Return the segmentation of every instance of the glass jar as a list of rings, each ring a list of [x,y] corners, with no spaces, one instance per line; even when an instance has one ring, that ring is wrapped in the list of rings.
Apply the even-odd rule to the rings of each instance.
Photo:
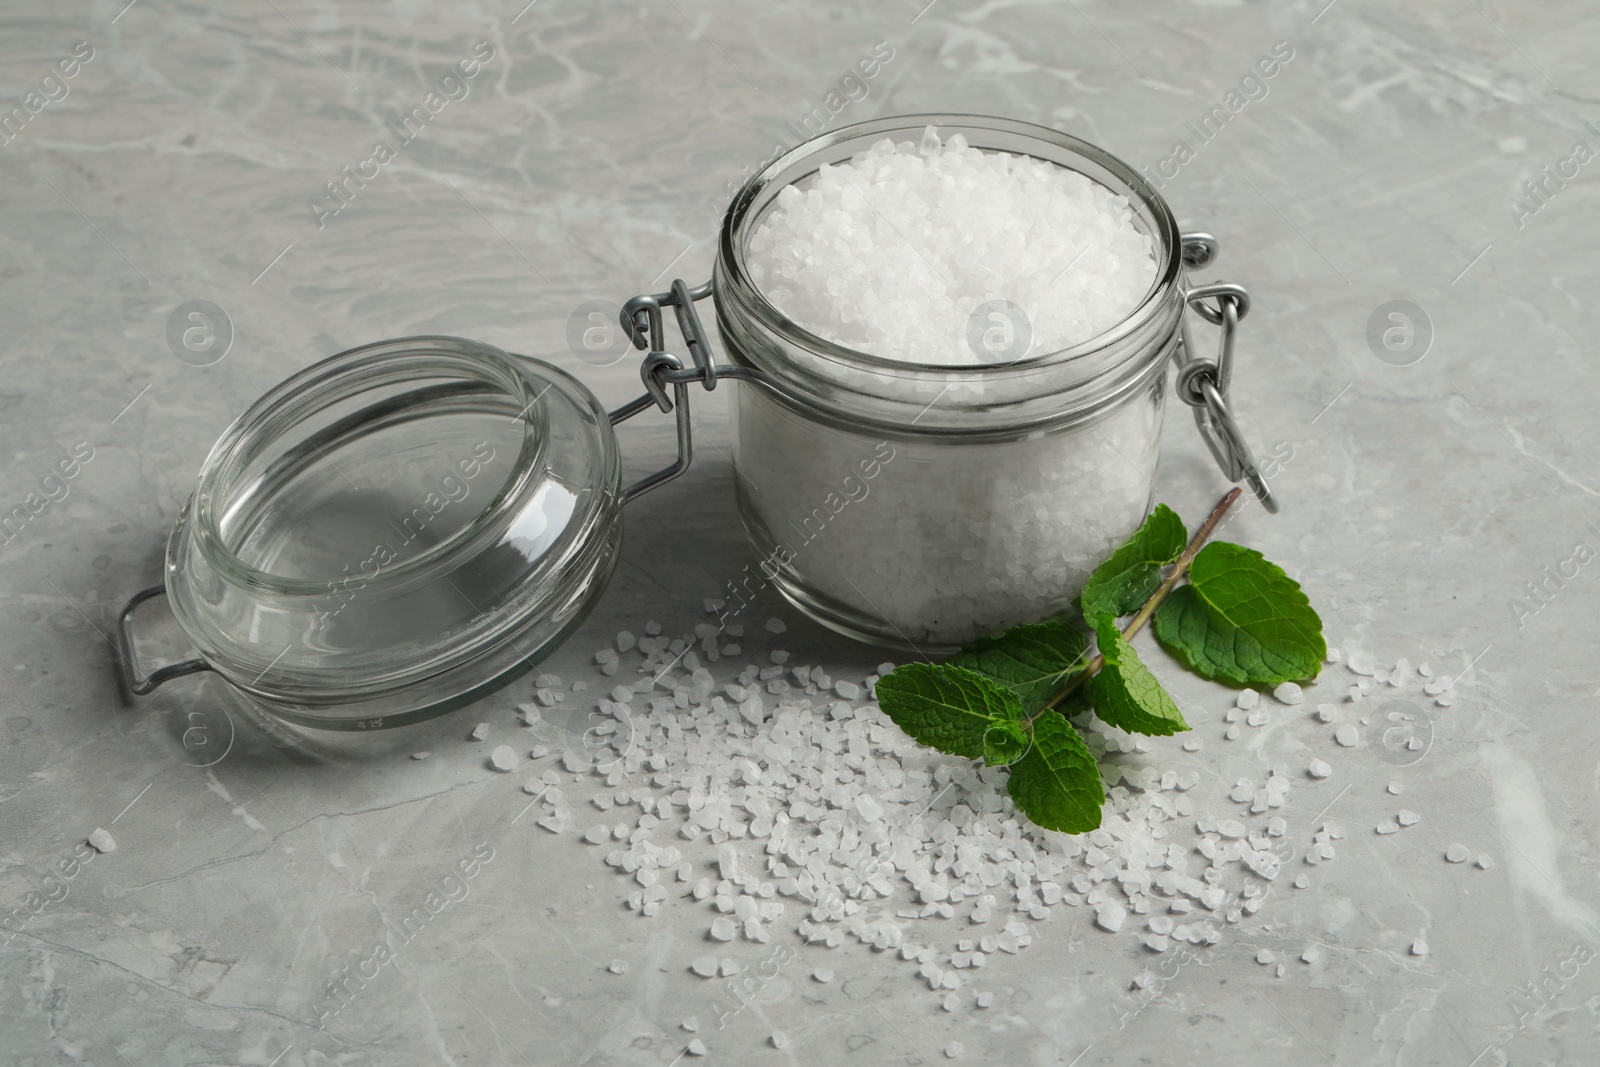
[[[781,391],[741,382],[731,403],[739,512],[767,577],[805,614],[850,636],[926,654],[951,650],[977,637],[1066,610],[1095,566],[1137,527],[1151,507],[1166,392],[1164,370],[1180,343],[1185,298],[1182,243],[1172,213],[1160,196],[1126,164],[1075,138],[1029,124],[972,116],[926,115],[871,121],[818,137],[774,161],[739,191],[722,225],[714,278],[718,325],[730,360],[782,385]],[[1153,242],[1154,279],[1138,305],[1114,328],[1074,347],[1013,360],[956,365],[908,362],[858,352],[815,335],[785,317],[754,282],[748,258],[752,238],[786,186],[807,181],[821,165],[846,161],[882,138],[916,142],[928,125],[981,149],[1031,156],[1083,174],[1128,200],[1135,224]]]
[[[1227,283],[1185,289],[1184,268],[1210,263],[1217,245],[1207,234],[1180,236],[1166,203],[1125,164],[1081,141],[1038,126],[976,116],[926,115],[874,121],[822,135],[774,161],[742,187],[725,216],[713,281],[628,300],[620,322],[643,357],[641,397],[609,413],[581,382],[548,363],[456,337],[406,337],[345,351],[297,373],[256,401],[216,442],[169,537],[162,584],[133,595],[118,618],[119,671],[135,696],[189,673],[215,671],[257,708],[300,725],[344,730],[394,727],[454,710],[519,676],[568,635],[598,599],[618,560],[625,503],[683,473],[693,457],[689,387],[732,380],[737,503],[765,576],[804,613],[852,637],[932,654],[1010,624],[1063,610],[1096,564],[1143,519],[1151,503],[1169,359],[1179,364],[1174,385],[1229,479],[1250,481],[1269,510],[1276,509],[1226,403],[1235,327],[1249,307],[1245,291]],[[1076,170],[1127,198],[1156,251],[1156,281],[1124,321],[1081,346],[1012,361],[951,367],[894,362],[833,345],[786,320],[752,284],[746,260],[750,235],[781,189],[881,138],[916,134],[930,124],[984,149],[1023,153]],[[614,426],[653,407],[676,417],[676,461],[624,489]],[[136,610],[163,594],[196,657],[146,670],[133,633]],[[1186,331],[1186,304],[1222,330],[1216,359],[1194,356]],[[713,295],[729,364],[714,360],[694,303]],[[673,310],[690,363],[665,351],[663,309]]]

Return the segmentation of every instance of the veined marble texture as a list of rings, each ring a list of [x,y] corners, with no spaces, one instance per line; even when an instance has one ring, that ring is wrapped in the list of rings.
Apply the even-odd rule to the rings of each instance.
[[[1212,1064],[1586,1065],[1600,1062],[1599,661],[1600,437],[1594,345],[1600,174],[1600,13],[1589,4],[1453,0],[809,3],[667,0],[507,3],[108,0],[52,5],[0,6],[0,455],[0,509],[25,508],[0,544],[0,916],[0,1059],[9,1065],[682,1064],[695,1037],[712,1063],[908,1064],[944,1061],[1035,1065]],[[688,972],[713,913],[689,898],[646,920],[623,906],[630,887],[589,844],[536,827],[518,775],[489,770],[488,747],[514,737],[528,682],[431,724],[368,736],[308,735],[236,713],[214,676],[181,679],[138,701],[120,694],[108,637],[127,595],[158,580],[165,538],[214,439],[259,394],[297,368],[365,341],[418,333],[457,334],[552,360],[617,406],[641,391],[633,358],[598,367],[568,346],[569,319],[582,306],[708,277],[719,215],[739,180],[822,108],[832,123],[949,109],[1056,126],[1149,169],[1185,228],[1217,234],[1224,252],[1205,279],[1244,282],[1255,300],[1240,333],[1235,402],[1258,454],[1273,454],[1282,514],[1246,510],[1230,534],[1287,566],[1322,611],[1330,644],[1451,677],[1447,708],[1410,683],[1420,750],[1343,749],[1310,710],[1331,700],[1347,724],[1378,707],[1343,700],[1356,675],[1332,664],[1302,704],[1225,740],[1231,691],[1166,668],[1202,749],[1160,739],[1131,763],[1198,771],[1204,810],[1227,814],[1234,781],[1277,770],[1297,780],[1286,815],[1300,854],[1325,821],[1346,833],[1303,891],[1284,885],[1187,964],[1151,950],[1095,927],[1088,907],[1054,907],[1022,954],[995,956],[980,977],[995,1004],[947,1012],[903,961],[858,945],[808,947],[719,1029],[715,985]],[[680,634],[750,559],[734,507],[724,391],[693,397],[699,454],[686,476],[628,507],[624,556],[602,604],[546,669],[603,691],[591,653],[651,617]],[[1195,518],[1227,487],[1181,406],[1170,407],[1157,496]],[[770,593],[749,619],[782,615],[794,659],[864,677],[883,656],[804,622]],[[630,473],[654,470],[673,450],[670,419],[646,413],[619,430]],[[168,341],[176,310],[194,300],[220,308],[230,339],[200,337]],[[449,904],[403,936],[388,926],[450,878]],[[892,57],[845,95],[840,82],[882,44]],[[713,949],[755,968],[773,947],[737,942]],[[1423,818],[1393,834],[1374,832],[1403,807]],[[331,983],[366,974],[356,993],[330,1001]],[[99,827],[118,845],[102,855],[83,843]],[[1447,862],[1453,843],[1493,864]],[[579,809],[598,781],[566,783]],[[781,643],[752,625],[752,654]]]

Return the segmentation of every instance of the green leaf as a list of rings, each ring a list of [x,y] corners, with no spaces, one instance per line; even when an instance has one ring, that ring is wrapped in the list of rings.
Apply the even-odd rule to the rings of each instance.
[[[1072,674],[1086,665],[1084,654],[1086,639],[1076,624],[1065,620],[1052,620],[1018,626],[992,637],[981,639],[945,662],[975,671],[1016,690],[1025,716],[1037,711]]]
[[[1235,685],[1270,685],[1316,677],[1327,651],[1320,620],[1298,583],[1256,551],[1223,541],[1208,544],[1194,559],[1189,574],[1191,584],[1174,590],[1154,615],[1154,631],[1159,641],[1192,669],[1207,678]]]
[[[876,696],[882,711],[916,741],[947,753],[976,759],[985,757],[985,736],[996,723],[1014,723],[1022,718],[1022,709],[1015,691],[983,675],[959,665],[914,663],[899,667],[876,683]]]
[[[1011,767],[1007,790],[1023,814],[1041,827],[1074,834],[1087,832],[1100,826],[1105,794],[1096,762],[1075,728],[1060,716],[1046,713],[1034,722],[1031,748]]]
[[[1158,504],[1139,530],[1093,572],[1080,597],[1084,619],[1092,626],[1101,615],[1120,616],[1135,612],[1149,599],[1161,582],[1161,567],[1182,552],[1186,543],[1186,529],[1178,514],[1165,504]]]
[[[1097,635],[1104,666],[1091,681],[1091,698],[1097,715],[1105,722],[1131,732],[1150,735],[1169,735],[1189,729],[1178,707],[1145,665],[1109,616],[1102,616],[1097,625]]]
[[[1030,736],[1020,722],[1004,721],[991,724],[985,731],[983,738],[983,761],[991,767],[1010,766],[1026,754],[1031,742]]]

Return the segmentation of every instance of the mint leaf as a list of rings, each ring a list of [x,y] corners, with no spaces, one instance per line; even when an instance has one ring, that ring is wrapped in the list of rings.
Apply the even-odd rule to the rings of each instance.
[[[1136,533],[1093,572],[1080,597],[1084,619],[1092,626],[1101,615],[1121,616],[1137,611],[1161,584],[1161,568],[1184,550],[1187,536],[1183,522],[1172,508],[1159,503]]]
[[[1178,707],[1143,663],[1110,616],[1102,616],[1095,627],[1104,666],[1091,681],[1091,698],[1097,715],[1105,722],[1131,732],[1152,735],[1169,735],[1189,729]]]
[[[1031,820],[1043,828],[1069,833],[1083,833],[1100,827],[1105,795],[1097,764],[1075,728],[1059,715],[1045,714],[1034,721],[1032,746],[1011,768],[1007,788],[1016,805]]]
[[[985,730],[983,737],[983,761],[990,766],[996,767],[1012,765],[1025,755],[1031,743],[1030,736],[1019,722],[1003,721],[994,723]]]
[[[975,671],[1014,689],[1020,699],[1023,715],[1038,711],[1075,670],[1085,666],[1086,641],[1080,629],[1073,623],[1061,619],[1018,626],[992,637],[981,639],[945,662]]]
[[[1223,541],[1208,544],[1195,558],[1189,573],[1191,585],[1174,590],[1153,616],[1157,640],[1203,677],[1237,685],[1270,685],[1316,677],[1326,653],[1321,621],[1298,583],[1256,551]]]
[[[1023,716],[1017,693],[983,675],[959,665],[914,663],[899,667],[877,683],[875,690],[880,709],[914,740],[947,753],[976,759],[985,757],[985,736],[996,723],[1014,723]]]

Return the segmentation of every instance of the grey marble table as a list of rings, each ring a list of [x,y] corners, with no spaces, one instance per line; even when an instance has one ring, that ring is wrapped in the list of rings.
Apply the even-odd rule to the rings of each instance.
[[[48,6],[10,1],[0,13],[1,506],[11,515],[0,551],[0,724],[0,1059],[9,1064],[669,1064],[683,1060],[694,1013],[711,1063],[939,1063],[954,1040],[970,1062],[1032,1064],[1591,1064],[1600,1061],[1596,841],[1600,476],[1595,327],[1600,14],[1585,5],[1467,0],[1147,3],[920,0],[869,5],[664,0],[466,4],[108,0]],[[832,123],[943,109],[1012,116],[1075,133],[1149,169],[1185,226],[1221,237],[1220,277],[1252,287],[1234,396],[1258,449],[1275,454],[1283,514],[1244,513],[1235,535],[1287,564],[1322,608],[1331,643],[1453,677],[1447,708],[1411,687],[1417,750],[1364,743],[1341,752],[1303,711],[1354,680],[1332,665],[1305,707],[1225,742],[1227,690],[1168,671],[1205,747],[1183,758],[1216,804],[1239,777],[1337,760],[1334,777],[1296,786],[1291,819],[1302,850],[1322,820],[1348,832],[1310,890],[1280,892],[1190,965],[1175,966],[1065,907],[984,975],[995,1006],[949,1012],[900,963],[855,944],[826,953],[834,984],[784,972],[718,1029],[709,985],[685,972],[708,919],[692,902],[644,922],[621,906],[628,887],[582,843],[531,826],[516,776],[494,775],[466,733],[478,719],[509,732],[515,693],[420,727],[355,738],[293,732],[234,713],[214,680],[188,678],[138,702],[120,695],[107,638],[122,600],[157,578],[164,540],[212,440],[263,389],[320,357],[368,340],[417,333],[459,334],[553,360],[617,405],[639,390],[633,361],[593,367],[567,345],[568,319],[582,306],[709,275],[714,229],[731,187],[820,107]],[[683,633],[748,557],[733,502],[724,396],[696,398],[700,454],[687,476],[629,508],[624,559],[602,604],[550,667],[568,678],[593,676],[591,651],[647,617]],[[335,1018],[324,1017],[329,985],[387,938],[382,914],[420,899],[479,847],[495,857]],[[1167,420],[1159,496],[1195,516],[1226,487],[1181,408]],[[885,654],[832,637],[773,600],[797,655],[865,673]],[[622,432],[631,470],[647,471],[671,450],[668,421],[643,417]],[[405,138],[392,125],[473,56],[478,72]],[[210,301],[229,341],[168,342],[188,301]],[[329,191],[381,141],[395,148],[371,179]],[[871,79],[831,92],[873,50],[889,55]],[[1395,835],[1373,832],[1402,805],[1424,817]],[[101,827],[118,848],[94,854],[82,842]],[[1493,865],[1445,861],[1456,842]]]

